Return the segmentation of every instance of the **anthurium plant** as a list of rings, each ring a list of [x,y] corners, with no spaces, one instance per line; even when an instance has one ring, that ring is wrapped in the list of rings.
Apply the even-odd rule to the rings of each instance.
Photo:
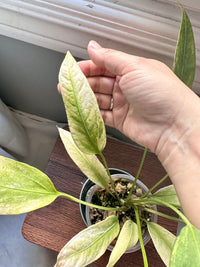
[[[174,189],[173,185],[157,190],[155,189],[167,178],[167,174],[145,193],[135,199],[131,196],[140,173],[147,150],[145,148],[138,172],[135,175],[135,179],[126,198],[122,200],[117,192],[102,151],[106,145],[106,135],[105,126],[95,96],[88,83],[86,78],[82,73],[72,55],[68,52],[60,69],[59,80],[68,120],[70,132],[59,128],[59,133],[67,152],[83,173],[92,181],[100,187],[105,189],[118,203],[114,208],[106,205],[99,205],[88,203],[62,192],[57,191],[48,176],[37,169],[26,164],[0,156],[0,214],[18,214],[28,212],[48,205],[60,196],[68,198],[78,203],[102,210],[113,211],[126,211],[131,208],[135,216],[135,221],[128,218],[120,228],[118,215],[110,215],[104,220],[90,226],[80,232],[69,241],[59,253],[55,267],[86,266],[102,256],[111,242],[115,239],[117,240],[106,267],[114,266],[126,250],[134,246],[139,240],[143,258],[144,266],[148,266],[148,261],[142,236],[141,223],[145,223],[157,251],[166,266],[174,267],[181,266],[200,267],[200,231],[193,226],[181,211],[181,207]],[[173,70],[190,88],[194,79],[195,67],[195,50],[194,39],[191,24],[185,11],[182,7],[182,19],[175,56]],[[171,220],[182,221],[185,225],[177,237],[156,223],[140,217],[141,210],[146,210],[149,214],[153,213]],[[179,216],[173,217],[153,209],[152,205],[165,206],[173,210]]]

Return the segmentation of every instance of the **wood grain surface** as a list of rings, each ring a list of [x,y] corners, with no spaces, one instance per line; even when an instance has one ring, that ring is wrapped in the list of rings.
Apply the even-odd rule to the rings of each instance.
[[[51,205],[29,213],[26,218],[22,230],[23,236],[29,241],[58,252],[72,237],[85,227],[80,214],[79,205],[67,199],[60,197],[54,201]],[[68,156],[60,139],[58,138],[51,155],[46,169],[46,173],[53,182],[57,190],[79,197],[82,186],[86,178]],[[134,176],[138,169],[143,152],[141,148],[112,139],[108,139],[104,154],[107,159],[108,165],[111,168],[117,168],[122,169],[130,173]],[[152,186],[162,177],[166,174],[166,173],[154,153],[148,152],[145,161],[140,177],[140,180],[150,188]],[[116,267],[143,266],[141,251],[136,252],[123,255],[116,265]],[[151,241],[145,246],[150,267],[160,267],[164,266],[153,246],[152,241]],[[177,223],[163,218],[159,218],[159,224],[165,227],[176,235]],[[97,267],[105,267],[111,252],[107,251],[98,261],[96,261],[93,265]],[[162,207],[158,211],[167,211],[168,214],[173,214],[172,211]],[[171,184],[168,178],[162,185],[163,186]]]

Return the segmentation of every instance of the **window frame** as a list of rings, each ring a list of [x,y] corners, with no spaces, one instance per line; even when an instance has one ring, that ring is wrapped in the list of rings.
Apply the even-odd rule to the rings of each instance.
[[[85,59],[88,58],[87,51],[87,43],[92,39],[99,41],[103,46],[110,47],[130,53],[161,60],[171,66],[180,24],[181,16],[180,8],[175,0],[170,0],[166,1],[160,0],[156,1],[150,0],[119,0],[118,4],[113,0],[77,0],[73,1],[69,0],[29,0],[25,1],[21,0],[0,0],[0,33],[9,37],[65,53],[68,49],[77,57]],[[195,80],[194,88],[200,88],[200,57],[198,52],[200,48],[200,22],[198,18],[200,13],[200,1],[196,7],[197,0],[189,1],[183,0],[189,14],[193,27],[195,35],[197,52],[197,74]],[[123,2],[123,6],[119,3]]]

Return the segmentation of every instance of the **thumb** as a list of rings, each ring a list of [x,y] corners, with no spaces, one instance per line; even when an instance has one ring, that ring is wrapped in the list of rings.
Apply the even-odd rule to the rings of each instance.
[[[137,61],[138,57],[115,50],[106,48],[102,48],[98,43],[94,41],[90,41],[88,45],[88,53],[92,61],[98,66],[104,68],[112,73],[116,75],[123,76],[126,72],[126,68],[127,64],[133,64]]]

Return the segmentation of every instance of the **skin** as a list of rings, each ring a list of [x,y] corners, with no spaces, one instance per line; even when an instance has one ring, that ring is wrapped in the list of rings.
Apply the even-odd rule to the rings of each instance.
[[[102,115],[106,125],[114,127],[139,144],[150,149],[156,154],[169,175],[174,185],[185,214],[194,226],[200,229],[200,133],[200,101],[198,96],[182,82],[178,78],[166,65],[158,61],[135,56],[111,49],[103,48],[95,41],[91,41],[88,46],[88,52],[91,60],[83,61],[79,62],[79,66],[87,78],[89,83],[97,98]],[[111,99],[113,97],[113,107],[110,111]]]

